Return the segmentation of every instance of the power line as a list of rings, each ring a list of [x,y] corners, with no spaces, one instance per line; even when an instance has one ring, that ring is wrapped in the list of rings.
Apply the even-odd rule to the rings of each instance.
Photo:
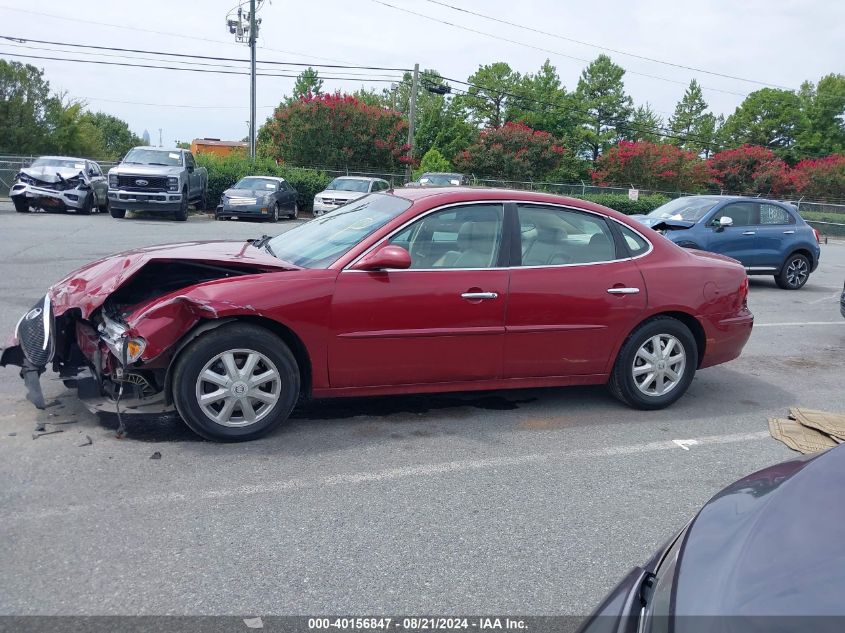
[[[1,9],[45,17],[90,25],[94,25],[127,30],[134,32],[141,32],[181,39],[188,39],[218,44],[237,45],[233,42],[189,35],[181,32],[168,32],[123,25],[94,21],[87,18],[83,19],[36,11],[0,5]],[[265,50],[284,53],[306,58],[326,60],[346,64],[354,64],[345,60],[309,55],[286,50],[266,47]]]
[[[580,40],[508,21],[436,0],[424,0],[427,2],[488,20],[535,33],[594,48],[647,61],[728,79],[788,90],[794,90],[787,87],[752,79],[741,77],[658,59]]]
[[[120,52],[157,55],[170,57],[200,59],[205,60],[239,62],[244,63],[249,61],[241,58],[213,56],[135,49],[82,44],[76,43],[50,41],[6,35],[0,35],[0,39],[21,43],[33,43],[69,47]],[[297,62],[286,62],[271,60],[259,60],[258,63],[276,65],[306,67],[314,66],[320,68],[374,70],[401,72],[411,72],[406,68],[323,64],[312,64]]]
[[[501,41],[507,42],[546,53],[590,64],[592,60],[578,57],[538,46],[515,40],[444,20],[408,9],[396,6],[382,0],[370,0],[375,3],[432,21]],[[672,79],[631,70],[626,70],[627,73],[667,82],[687,86],[688,82]],[[743,97],[747,97],[748,93],[742,93],[711,87],[701,86],[702,89]]]
[[[171,66],[160,66],[145,64],[134,64],[122,62],[114,62],[82,59],[64,58],[30,55],[14,53],[3,53],[4,56],[47,60],[52,61],[61,61],[102,65],[155,69],[202,73],[241,75],[248,75],[248,72],[243,72],[227,70],[175,67]],[[382,83],[395,83],[398,78],[388,79],[378,79],[374,78],[326,76],[322,79],[345,81],[364,81]],[[268,73],[258,73],[259,76],[286,78],[297,78],[298,74]]]

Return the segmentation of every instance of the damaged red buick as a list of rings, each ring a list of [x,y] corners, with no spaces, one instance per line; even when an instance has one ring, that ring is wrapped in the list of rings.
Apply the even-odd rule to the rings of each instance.
[[[299,399],[597,384],[607,384],[613,395],[634,408],[665,408],[683,395],[697,370],[737,358],[750,336],[754,318],[747,308],[748,281],[743,266],[728,257],[683,249],[621,214],[589,202],[543,194],[492,189],[426,188],[373,193],[277,236],[253,240],[185,243],[142,248],[101,259],[67,275],[19,320],[11,341],[0,356],[0,365],[19,365],[31,402],[44,407],[39,378],[49,367],[95,411],[149,413],[176,410],[191,429],[207,439],[232,442],[257,438],[284,422]]]

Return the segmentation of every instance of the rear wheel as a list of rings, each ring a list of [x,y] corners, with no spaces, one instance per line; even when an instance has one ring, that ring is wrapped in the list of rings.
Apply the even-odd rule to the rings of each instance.
[[[672,317],[657,317],[639,326],[628,338],[622,346],[613,369],[608,385],[613,395],[633,408],[648,410],[660,409],[669,406],[681,397],[688,389],[698,365],[698,351],[694,337],[687,326]]]
[[[111,217],[118,219],[123,219],[126,214],[126,209],[119,209],[109,206],[109,210]]]
[[[299,210],[299,206],[297,201],[294,206],[294,209],[290,216],[289,215],[290,219],[296,219],[298,218]]]
[[[804,255],[796,253],[790,256],[785,263],[780,273],[775,276],[775,281],[780,288],[790,290],[797,290],[804,286],[808,279],[810,274],[810,266],[809,261]]]
[[[294,357],[283,341],[263,327],[239,323],[223,326],[200,336],[182,352],[176,362],[173,379],[173,398],[179,414],[190,428],[206,439],[229,442],[252,440],[269,432],[287,419],[299,396],[300,382],[299,368]]]
[[[29,204],[24,196],[16,196],[12,198],[13,202],[16,212],[21,213],[25,213],[29,212]]]

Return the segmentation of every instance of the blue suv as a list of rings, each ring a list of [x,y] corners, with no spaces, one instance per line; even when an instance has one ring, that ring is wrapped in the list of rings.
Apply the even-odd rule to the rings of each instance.
[[[724,254],[741,262],[749,275],[773,275],[779,287],[792,290],[801,288],[818,265],[820,254],[819,233],[807,224],[792,205],[782,202],[756,198],[716,196],[691,196],[677,199],[659,207],[646,216],[631,216],[642,223],[657,230],[679,246]]]

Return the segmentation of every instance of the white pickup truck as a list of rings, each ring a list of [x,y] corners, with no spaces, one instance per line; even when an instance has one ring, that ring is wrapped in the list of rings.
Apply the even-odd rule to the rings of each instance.
[[[120,163],[108,172],[108,194],[110,214],[115,218],[124,218],[127,210],[134,211],[172,212],[176,220],[187,221],[189,204],[194,204],[199,209],[206,206],[208,178],[207,169],[198,166],[191,152],[184,149],[165,149],[153,147],[136,147],[129,151]]]

